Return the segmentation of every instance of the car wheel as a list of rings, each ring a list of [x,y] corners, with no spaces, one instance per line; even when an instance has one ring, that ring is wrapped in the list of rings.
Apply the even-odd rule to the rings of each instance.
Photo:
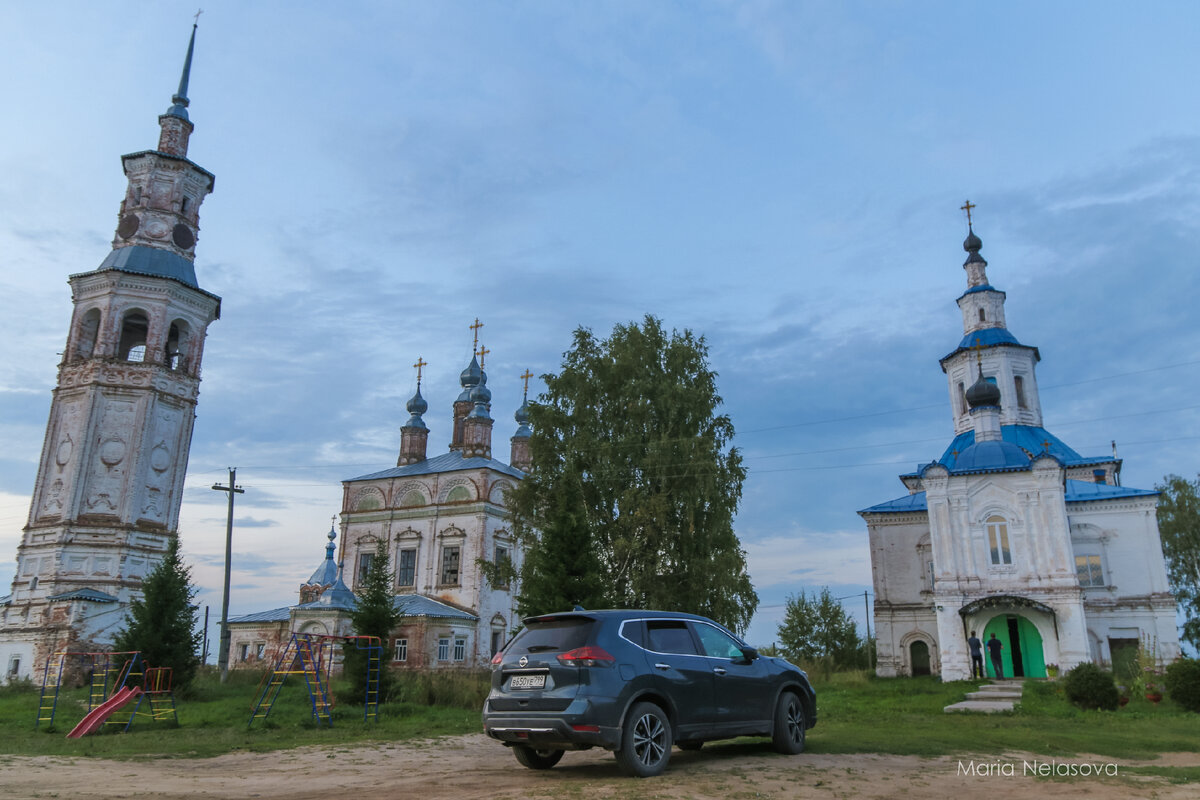
[[[671,754],[672,736],[670,723],[665,712],[658,706],[651,703],[637,703],[629,712],[623,727],[621,744],[615,754],[618,765],[622,772],[631,776],[648,777],[660,774],[667,766]]]
[[[513,751],[518,761],[527,768],[539,770],[549,769],[556,765],[562,758],[564,751],[560,749],[539,749],[525,745],[513,745]]]
[[[686,741],[684,742],[678,742],[677,745],[681,750],[688,751],[698,751],[703,747],[704,743],[703,741]]]
[[[775,712],[772,745],[777,752],[785,754],[797,754],[805,750],[806,722],[803,704],[798,695],[789,691],[780,696]]]

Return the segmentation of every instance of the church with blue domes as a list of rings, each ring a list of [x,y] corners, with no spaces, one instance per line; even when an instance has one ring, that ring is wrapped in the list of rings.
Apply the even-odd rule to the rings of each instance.
[[[1065,670],[1085,660],[1116,667],[1128,664],[1140,646],[1153,649],[1157,658],[1167,662],[1179,655],[1174,598],[1168,586],[1156,516],[1157,492],[1120,485],[1121,461],[1114,455],[1084,457],[1044,428],[1035,371],[1040,351],[1019,341],[1005,326],[1005,293],[989,284],[981,240],[970,228],[965,242],[967,289],[956,301],[962,313],[963,339],[939,362],[947,378],[955,437],[940,458],[899,477],[909,493],[858,512],[867,522],[872,563],[878,675],[940,674],[947,681],[972,677],[967,639],[972,631],[986,642],[994,633],[1003,645],[1003,677],[1046,677],[1048,664]]]

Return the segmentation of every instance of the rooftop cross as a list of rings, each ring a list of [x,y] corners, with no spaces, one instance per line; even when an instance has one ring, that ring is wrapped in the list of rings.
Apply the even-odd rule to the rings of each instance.
[[[520,376],[524,382],[524,397],[527,398],[528,391],[528,387],[529,379],[533,377],[533,373],[527,368],[524,373]]]
[[[194,25],[198,25],[198,20],[201,14],[204,13],[202,9],[198,9],[198,10],[194,16]]]
[[[968,199],[960,209],[961,210],[965,210],[967,215],[969,230],[970,230],[972,225],[971,212],[973,208],[977,207],[977,205],[971,203]]]
[[[478,348],[477,354],[479,358],[479,364],[481,369],[484,369],[485,359],[486,355],[491,352],[489,349],[484,346]]]
[[[417,380],[418,389],[419,389],[422,377],[422,371],[423,367],[428,365],[428,361],[426,363],[420,355],[417,362],[412,365],[418,371]]]
[[[478,317],[476,317],[473,324],[469,327],[473,330],[474,334],[473,351],[478,351],[478,330],[485,325],[479,321]]]

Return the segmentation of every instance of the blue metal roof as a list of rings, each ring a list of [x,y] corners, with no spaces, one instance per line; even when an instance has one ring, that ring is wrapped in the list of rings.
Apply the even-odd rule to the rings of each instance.
[[[46,599],[54,601],[65,600],[83,600],[92,602],[111,603],[117,602],[119,598],[91,588],[81,588],[75,590],[51,596]]]
[[[132,245],[112,250],[96,271],[113,270],[173,279],[193,288],[198,288],[194,265],[191,261],[171,251],[139,245]]]
[[[254,613],[228,619],[229,623],[287,622],[290,618],[291,607],[283,607],[267,611]]]
[[[327,608],[350,611],[355,607],[357,599],[353,592],[346,586],[339,571],[335,578],[332,586],[326,590],[314,601],[296,606],[300,609]]]
[[[1008,344],[1019,345],[1020,343],[1012,333],[1005,328],[998,327],[996,328],[988,328],[971,332],[964,336],[957,349],[968,349],[978,345],[984,347],[992,346],[1000,344]]]
[[[1107,458],[1085,458],[1071,448],[1044,428],[1039,426],[1015,425],[1003,425],[1001,429],[1002,440],[1021,448],[1030,458],[1045,452],[1055,457],[1066,466],[1076,466],[1103,462],[1112,460]],[[937,461],[949,469],[954,470],[955,452],[962,454],[975,443],[974,430],[957,435]]]
[[[909,494],[859,511],[860,514],[873,513],[899,513],[921,511],[927,511],[926,493],[922,491],[913,494]]]
[[[419,594],[397,595],[394,599],[394,606],[406,616],[411,617],[425,617],[450,618],[477,621],[478,617],[465,611],[433,598]]]
[[[1001,291],[988,284],[984,284],[982,285],[970,288],[965,291],[962,296],[985,291]]]
[[[1078,480],[1068,479],[1066,483],[1066,502],[1080,502],[1150,496],[1159,495],[1157,491],[1132,488]]]
[[[952,454],[949,462],[944,464],[952,473],[957,473],[1024,470],[1029,468],[1031,464],[1029,456],[1019,447],[1012,443],[1001,440],[975,443],[970,445],[956,456]]]
[[[521,480],[524,476],[524,472],[495,459],[477,457],[465,458],[461,451],[452,451],[423,461],[345,480],[344,482],[360,481],[424,475],[466,470],[487,468]]]

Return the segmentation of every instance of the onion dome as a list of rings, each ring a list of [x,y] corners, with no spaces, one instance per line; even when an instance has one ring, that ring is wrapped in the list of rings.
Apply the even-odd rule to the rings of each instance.
[[[487,408],[492,396],[485,383],[481,382],[470,391],[470,399],[474,404],[474,408],[468,416],[472,418],[477,418],[490,419]]]
[[[973,231],[973,229],[969,228],[969,233],[963,244],[964,250],[969,254],[963,266],[973,263],[987,263],[979,253],[982,246],[982,241]]]
[[[463,390],[460,394],[457,400],[460,402],[471,400],[471,389],[476,386],[485,379],[483,372],[478,363],[477,357],[473,354],[470,364],[460,374],[460,385]]]
[[[966,400],[970,408],[973,409],[984,406],[1000,406],[1001,394],[997,386],[983,377],[981,370],[978,379],[965,393]]]
[[[420,393],[419,383],[416,392],[412,398],[406,403],[406,410],[411,414],[410,418],[404,427],[409,428],[417,428],[422,429],[426,428],[421,415],[428,410],[428,404]]]
[[[514,438],[529,438],[532,433],[529,423],[528,402],[526,398],[514,414],[514,419],[518,424],[518,429],[514,435]]]

